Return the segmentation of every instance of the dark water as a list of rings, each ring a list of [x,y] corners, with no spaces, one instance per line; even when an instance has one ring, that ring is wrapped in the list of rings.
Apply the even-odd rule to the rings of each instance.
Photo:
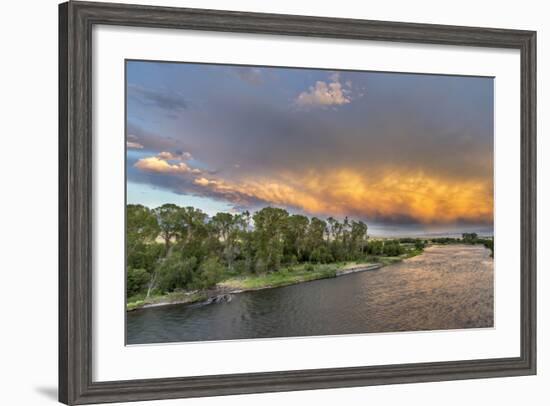
[[[488,250],[481,246],[431,246],[420,256],[378,270],[361,272],[335,278],[315,281],[279,288],[234,294],[231,302],[207,305],[172,305],[138,310],[127,314],[127,344],[236,339],[325,335],[383,332],[493,327],[493,261]]]

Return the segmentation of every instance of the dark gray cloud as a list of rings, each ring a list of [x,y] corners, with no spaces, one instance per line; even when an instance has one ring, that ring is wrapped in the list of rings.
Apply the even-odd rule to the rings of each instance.
[[[185,141],[178,137],[170,133],[162,135],[156,132],[143,129],[141,126],[131,121],[129,121],[127,125],[127,137],[129,141],[137,143],[143,146],[143,149],[154,152],[155,153],[164,151],[179,154],[183,152],[192,152],[187,149]]]
[[[387,167],[398,167],[408,170],[422,170],[455,177],[492,177],[492,139],[481,132],[492,134],[492,122],[488,121],[483,129],[477,124],[471,125],[472,116],[458,114],[454,119],[441,120],[436,109],[432,113],[425,111],[420,113],[413,108],[396,104],[391,113],[372,105],[360,115],[336,111],[290,111],[284,108],[240,99],[232,102],[211,106],[213,120],[203,120],[198,115],[190,114],[186,116],[186,124],[196,125],[195,131],[183,137],[191,149],[198,151],[195,155],[213,167],[229,168],[238,163],[243,171],[266,172],[314,168],[347,167],[362,171],[375,171]]]
[[[128,84],[128,96],[147,106],[154,106],[172,113],[179,112],[188,108],[188,103],[184,96],[178,92],[170,89],[165,89],[161,90],[149,88],[134,84]]]
[[[127,180],[135,183],[150,184],[183,195],[191,195],[203,197],[208,197],[223,202],[229,202],[237,209],[245,209],[258,208],[269,204],[269,202],[258,197],[232,188],[223,189],[219,189],[206,185],[195,182],[202,177],[194,176],[190,173],[184,174],[172,174],[158,173],[140,170],[134,167],[128,167]]]

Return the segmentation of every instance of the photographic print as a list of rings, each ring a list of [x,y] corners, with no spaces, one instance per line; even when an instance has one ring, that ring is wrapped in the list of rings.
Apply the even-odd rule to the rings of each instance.
[[[138,344],[444,330],[494,327],[493,145],[494,85],[492,77],[339,70],[126,60],[126,270],[126,311],[126,344]]]

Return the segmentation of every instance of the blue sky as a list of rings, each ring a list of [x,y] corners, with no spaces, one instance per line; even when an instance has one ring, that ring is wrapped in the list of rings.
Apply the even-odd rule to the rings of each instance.
[[[326,70],[133,61],[127,61],[127,202],[155,207],[166,202],[197,207],[210,214],[220,211],[256,210],[269,205],[312,216],[360,218],[380,233],[429,232],[492,231],[493,217],[493,78]]]

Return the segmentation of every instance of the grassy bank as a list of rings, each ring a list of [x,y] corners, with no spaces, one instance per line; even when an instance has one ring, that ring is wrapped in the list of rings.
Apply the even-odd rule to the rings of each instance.
[[[250,275],[232,278],[218,283],[219,288],[232,291],[247,290],[255,290],[259,289],[279,287],[318,279],[331,278],[336,276],[336,271],[346,264],[344,263],[335,263],[331,264],[321,264],[317,265],[307,264],[302,264],[297,266],[284,268],[276,272],[256,275]]]
[[[169,304],[179,304],[192,303],[206,300],[208,298],[208,294],[203,291],[188,292],[182,291],[176,291],[163,294],[156,294],[150,295],[147,299],[145,294],[132,296],[128,298],[126,307],[127,311],[135,310],[141,308],[149,306]]]
[[[395,263],[419,254],[423,251],[419,250],[396,257],[368,257],[366,261],[355,261],[341,262],[329,264],[302,264],[291,267],[284,268],[276,272],[264,274],[243,276],[231,278],[221,282],[217,286],[223,290],[234,291],[259,290],[260,289],[280,287],[319,279],[332,278],[337,276],[338,271],[356,268],[368,268],[378,264],[383,266]]]
[[[318,279],[331,278],[336,276],[336,271],[352,263],[336,263],[320,265],[305,264],[284,268],[276,272],[261,274],[254,274],[238,277],[233,277],[219,282],[216,287],[207,291],[197,291],[193,292],[177,291],[164,294],[154,294],[146,298],[144,294],[129,297],[127,301],[127,311],[129,311],[150,306],[168,304],[183,304],[203,301],[216,294],[229,293],[239,291],[255,290],[285,286]]]
[[[231,277],[220,282],[212,289],[205,291],[195,291],[191,292],[177,291],[164,294],[154,294],[146,298],[145,294],[130,296],[127,301],[127,307],[128,311],[150,306],[170,304],[181,304],[205,301],[210,297],[218,294],[265,289],[286,286],[309,281],[336,277],[339,270],[368,267],[378,264],[384,266],[399,262],[405,259],[421,254],[423,250],[412,250],[400,256],[389,257],[383,256],[368,256],[365,261],[355,262],[357,261],[339,262],[328,264],[314,264],[308,263],[282,268],[278,271],[260,274],[253,274]]]

